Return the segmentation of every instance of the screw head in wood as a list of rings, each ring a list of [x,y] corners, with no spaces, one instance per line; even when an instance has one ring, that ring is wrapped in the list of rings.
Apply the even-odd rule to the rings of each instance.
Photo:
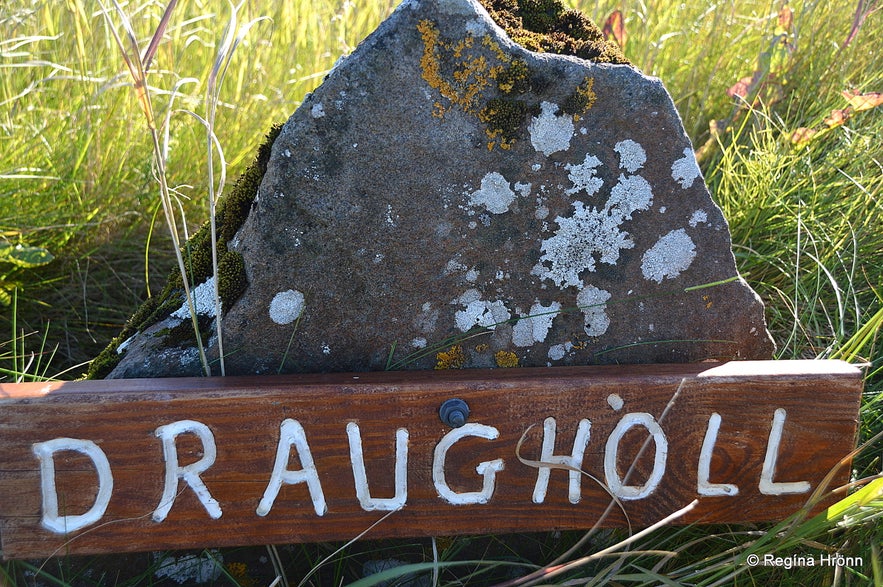
[[[439,409],[439,417],[445,424],[453,428],[458,428],[463,426],[467,421],[470,413],[468,405],[464,400],[457,398],[451,398],[443,402]]]

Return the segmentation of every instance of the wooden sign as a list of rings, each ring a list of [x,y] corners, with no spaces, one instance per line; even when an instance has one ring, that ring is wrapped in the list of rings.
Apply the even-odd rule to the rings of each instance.
[[[833,360],[710,364],[315,375],[250,378],[157,379],[0,385],[0,531],[4,558],[216,546],[346,540],[368,529],[367,538],[592,528],[615,497],[620,502],[602,522],[605,526],[648,526],[698,498],[698,505],[678,523],[748,522],[781,519],[803,506],[828,472],[854,447],[862,380],[859,369]],[[465,401],[470,413],[451,408],[451,398]],[[836,473],[835,484],[848,481],[847,466]],[[448,424],[438,415],[445,403]]]

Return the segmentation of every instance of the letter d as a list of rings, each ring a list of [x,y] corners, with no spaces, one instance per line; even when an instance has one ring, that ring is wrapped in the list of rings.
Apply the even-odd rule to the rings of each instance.
[[[109,503],[113,488],[113,479],[108,459],[103,451],[93,441],[67,438],[58,438],[48,441],[34,444],[31,449],[40,461],[42,504],[42,516],[41,525],[55,534],[67,534],[97,522],[104,514]],[[93,505],[85,514],[59,516],[58,507],[58,498],[55,477],[54,453],[65,450],[78,452],[90,458],[98,474],[98,491]]]

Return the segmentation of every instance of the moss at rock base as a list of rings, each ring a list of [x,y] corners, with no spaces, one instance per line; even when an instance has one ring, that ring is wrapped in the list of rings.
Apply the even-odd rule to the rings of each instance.
[[[243,258],[238,252],[228,251],[227,244],[241,227],[248,215],[268,165],[272,146],[282,129],[282,125],[274,125],[259,149],[255,159],[219,203],[216,212],[217,249],[218,259],[218,285],[223,308],[229,309],[248,287]],[[129,320],[123,330],[92,362],[86,377],[90,379],[103,379],[109,374],[124,356],[125,352],[117,353],[119,346],[133,335],[166,318],[184,303],[183,282],[181,274],[176,267],[170,274],[161,293],[145,301]],[[206,223],[185,244],[182,249],[190,285],[195,286],[206,281],[212,274],[212,244],[210,224]],[[177,327],[184,329],[169,340],[169,346],[180,346],[189,333],[190,342],[195,345],[195,335],[189,320]],[[206,329],[202,321],[200,325],[201,330]]]

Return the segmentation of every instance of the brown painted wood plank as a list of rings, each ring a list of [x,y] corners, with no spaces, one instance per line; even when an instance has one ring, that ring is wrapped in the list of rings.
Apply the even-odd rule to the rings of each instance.
[[[836,361],[774,361],[713,364],[312,375],[254,378],[164,379],[0,385],[0,532],[4,558],[22,558],[67,553],[91,553],[350,539],[388,514],[367,536],[374,538],[590,528],[610,503],[609,494],[587,475],[580,478],[576,504],[571,502],[568,470],[550,470],[547,496],[538,504],[534,496],[539,471],[516,458],[516,446],[524,434],[522,457],[539,461],[546,418],[554,418],[558,432],[553,455],[570,456],[581,419],[590,421],[581,469],[601,481],[622,478],[642,444],[648,446],[620,494],[637,493],[649,482],[649,494],[623,500],[625,514],[615,507],[605,526],[647,526],[698,498],[700,503],[681,523],[749,522],[780,519],[799,509],[831,468],[854,447],[862,382],[860,370]],[[107,457],[114,485],[105,511],[98,521],[68,535],[44,529],[40,464],[33,446],[59,437],[93,441]],[[214,464],[199,476],[222,512],[214,520],[189,486],[180,480],[175,502],[161,523],[152,518],[163,494],[166,464],[157,428],[179,421],[197,421],[208,428],[218,449]],[[289,419],[301,424],[328,510],[318,516],[307,483],[283,484],[267,515],[255,513],[273,474],[282,423]],[[437,417],[440,403],[455,396],[467,401],[472,412],[465,432],[496,430],[496,439],[466,436],[452,444],[446,454],[445,479],[454,499],[481,492],[484,480],[475,467],[503,459],[502,470],[493,472],[493,491],[485,503],[457,505],[444,498],[432,470],[438,444],[453,431]],[[95,503],[99,482],[91,458],[67,449],[53,454],[59,514],[82,515]],[[398,512],[366,511],[358,499],[346,426],[354,421],[360,429],[369,494],[376,499],[395,495],[396,430],[407,429],[407,500]],[[699,495],[699,460],[714,414],[719,415],[719,428],[709,461],[708,478],[712,493],[729,491],[724,484],[738,486],[737,495]],[[781,443],[774,455],[773,489],[797,490],[803,486],[776,484],[806,482],[806,492],[764,495],[759,486],[778,413]],[[201,460],[204,446],[194,433],[182,433],[174,440],[180,467]],[[659,445],[649,440],[648,426],[658,425],[668,447],[658,484],[650,479]],[[286,468],[294,472],[303,468],[302,454],[293,447]],[[613,432],[630,421],[638,422],[617,442],[608,442]],[[604,468],[614,449],[619,453],[613,474]],[[836,476],[836,484],[848,481],[847,467]]]

